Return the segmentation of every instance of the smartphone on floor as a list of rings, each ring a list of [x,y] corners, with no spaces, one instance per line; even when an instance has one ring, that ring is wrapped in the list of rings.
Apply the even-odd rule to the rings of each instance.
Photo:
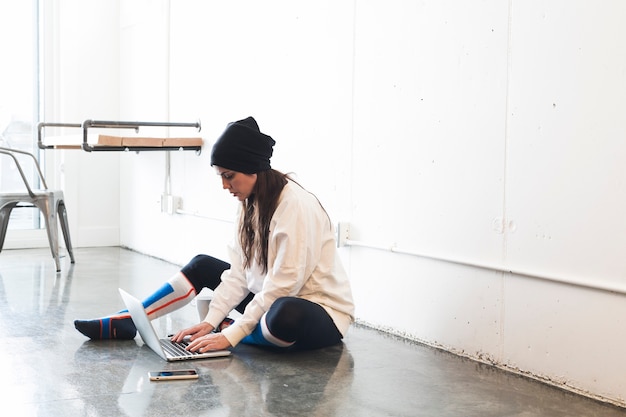
[[[148,373],[150,380],[155,381],[173,380],[196,379],[199,377],[197,371],[194,369],[183,369],[181,370],[170,370],[152,371]]]

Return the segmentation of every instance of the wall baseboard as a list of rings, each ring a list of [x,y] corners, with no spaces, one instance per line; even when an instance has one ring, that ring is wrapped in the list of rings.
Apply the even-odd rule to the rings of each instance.
[[[7,230],[5,241],[2,249],[23,249],[34,248],[49,247],[48,237],[45,229],[26,229],[22,230]]]

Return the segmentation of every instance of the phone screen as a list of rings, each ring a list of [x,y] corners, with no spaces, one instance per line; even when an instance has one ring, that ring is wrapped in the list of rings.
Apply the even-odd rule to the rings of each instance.
[[[174,370],[172,371],[162,371],[156,372],[157,377],[158,376],[177,376],[192,375],[196,375],[196,371],[194,370]]]
[[[198,378],[197,370],[192,369],[187,369],[183,370],[168,370],[149,372],[149,376],[151,380],[181,379],[189,379]]]

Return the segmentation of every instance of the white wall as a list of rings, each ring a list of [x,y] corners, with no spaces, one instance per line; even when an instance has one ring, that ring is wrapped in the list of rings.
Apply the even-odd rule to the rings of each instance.
[[[624,147],[626,67],[624,32],[619,23],[626,13],[624,3],[547,2],[500,2],[359,3],[356,8],[354,132],[352,202],[353,240],[394,245],[426,254],[478,264],[501,265],[503,270],[528,271],[535,275],[612,288],[623,295],[548,282],[541,279],[356,248],[351,251],[351,271],[358,296],[360,319],[472,357],[477,357],[557,383],[623,403],[626,396],[623,362],[619,353],[625,349],[624,318],[625,265],[619,252],[624,246],[624,224],[619,213],[626,208],[623,160]],[[385,28],[375,33],[367,30],[378,25]],[[394,302],[403,306],[399,311],[391,308]],[[366,198],[375,189],[377,199]],[[371,223],[382,212],[382,221]],[[375,310],[370,307],[388,299]]]
[[[121,3],[120,57],[120,119],[202,120],[203,154],[176,152],[171,154],[172,193],[183,198],[183,208],[210,218],[161,214],[159,199],[165,187],[165,153],[120,154],[120,244],[182,264],[198,252],[224,256],[224,244],[231,236],[235,202],[225,193],[209,165],[210,146],[228,122],[253,114],[264,131],[277,139],[273,167],[296,173],[300,182],[318,195],[334,219],[351,222],[350,239],[370,246],[396,247],[427,256],[417,256],[358,246],[340,249],[352,278],[359,321],[596,397],[626,406],[626,366],[621,355],[626,349],[626,270],[620,252],[626,242],[626,226],[620,213],[626,210],[624,155],[626,72],[626,35],[620,23],[626,19],[626,4],[620,1],[414,1],[321,2],[255,1],[224,2],[147,0]]]
[[[295,6],[285,3],[284,14],[289,36],[285,36],[286,27],[257,18],[267,10],[265,4],[245,3],[251,13],[239,13],[242,4],[214,4],[203,2],[171,3],[171,23],[159,13],[167,13],[166,2],[146,2],[140,16],[128,17],[123,14],[139,11],[126,9],[122,1],[122,22],[134,22],[122,28],[123,67],[132,68],[123,81],[122,94],[133,94],[132,98],[122,100],[122,118],[153,118],[162,115],[181,122],[201,120],[205,148],[201,155],[174,152],[171,156],[172,193],[183,198],[183,208],[217,220],[171,216],[161,213],[158,201],[165,185],[165,155],[123,155],[122,160],[122,244],[183,264],[199,251],[225,257],[225,241],[231,237],[236,201],[221,189],[221,182],[209,164],[211,144],[230,121],[253,115],[262,127],[276,139],[274,166],[286,172],[292,172],[324,201],[326,208],[338,217],[349,217],[349,202],[350,142],[343,139],[351,135],[352,29],[350,22],[353,12],[351,4]],[[138,44],[141,38],[150,39],[148,52],[126,47]],[[238,15],[235,23],[224,21],[226,15]],[[169,108],[154,107],[169,97]],[[324,173],[320,177],[319,164],[324,164]],[[169,71],[169,79],[163,80],[164,71]],[[170,44],[162,37],[170,33]]]

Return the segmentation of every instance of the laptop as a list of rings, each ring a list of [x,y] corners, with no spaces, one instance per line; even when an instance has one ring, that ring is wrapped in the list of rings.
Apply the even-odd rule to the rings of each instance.
[[[231,354],[231,350],[221,350],[202,353],[186,351],[187,342],[177,343],[173,342],[169,339],[165,338],[160,339],[150,321],[140,300],[120,288],[119,291],[124,302],[139,333],[145,344],[149,346],[154,352],[166,361],[175,361],[223,357]]]

